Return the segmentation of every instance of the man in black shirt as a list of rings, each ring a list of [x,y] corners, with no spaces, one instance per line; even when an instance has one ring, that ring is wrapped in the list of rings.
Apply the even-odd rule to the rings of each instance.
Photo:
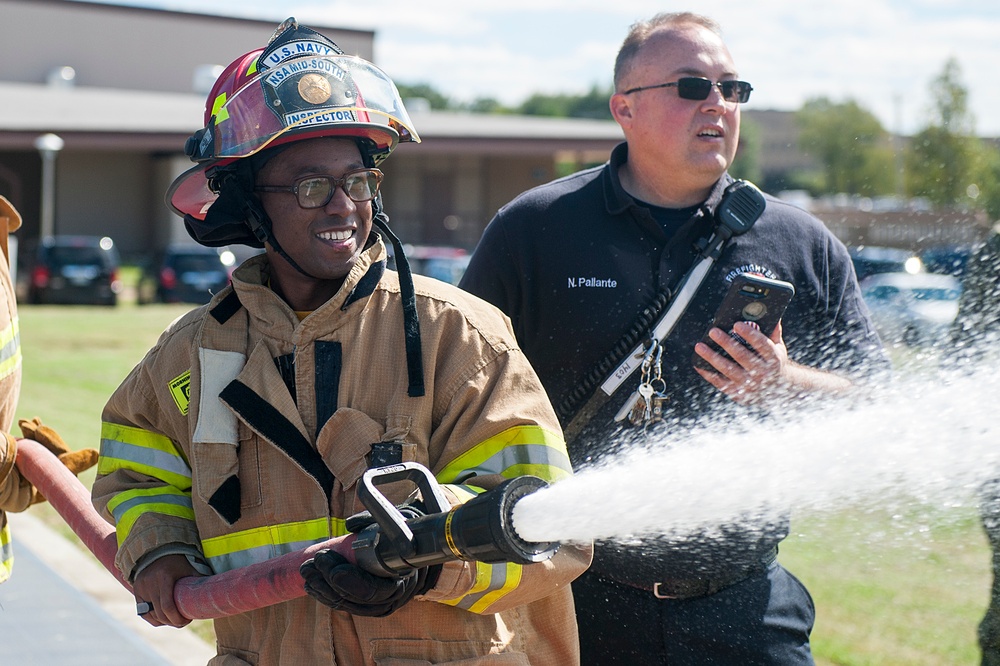
[[[626,138],[604,166],[577,173],[522,194],[498,212],[475,252],[461,286],[497,305],[511,318],[518,341],[535,368],[571,437],[570,453],[578,467],[613,451],[617,435],[630,430],[621,405],[639,386],[635,376],[594,413],[577,436],[582,395],[595,394],[592,375],[614,349],[627,352],[648,333],[649,311],[662,311],[698,258],[698,241],[712,236],[715,210],[733,180],[728,174],[739,140],[740,104],[748,99],[752,87],[739,79],[716,22],[696,14],[662,14],[633,26],[618,55],[610,107]],[[729,240],[682,317],[662,343],[657,421],[668,435],[701,419],[758,414],[762,406],[788,408],[805,397],[847,393],[874,368],[888,365],[862,299],[847,250],[817,219],[786,203],[767,196],[765,210],[750,230]],[[775,561],[777,545],[788,533],[787,517],[749,525],[729,526],[680,539],[662,539],[640,549],[611,542],[599,544],[591,570],[573,584],[584,664],[809,664],[814,608],[806,588]],[[797,291],[781,323],[769,337],[742,321],[734,331],[752,346],[752,352],[719,328],[711,333],[730,359],[698,344],[733,279],[744,272],[791,282]],[[714,372],[693,368],[695,353],[709,362]]]

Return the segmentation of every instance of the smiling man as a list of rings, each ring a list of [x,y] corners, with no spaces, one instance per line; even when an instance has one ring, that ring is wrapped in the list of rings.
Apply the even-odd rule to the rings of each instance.
[[[539,382],[514,340],[507,321],[494,307],[442,282],[409,274],[399,240],[390,232],[378,195],[383,176],[378,167],[400,141],[419,141],[392,81],[370,63],[342,53],[325,37],[288,19],[266,46],[240,57],[223,73],[206,103],[206,125],[186,145],[197,166],[177,178],[167,196],[196,241],[209,247],[241,243],[266,249],[234,271],[232,285],[174,323],[110,398],[103,415],[101,456],[93,491],[95,504],[116,527],[119,547],[116,564],[133,585],[138,613],[152,625],[185,626],[189,621],[174,604],[173,589],[181,577],[227,572],[332,540],[335,544],[302,566],[303,586],[310,596],[215,620],[219,655],[212,664],[519,663],[578,664],[578,644],[569,582],[589,565],[591,548],[562,546],[550,561],[527,565],[462,561],[419,567],[407,575],[374,576],[350,562],[348,518],[365,509],[356,493],[367,469],[413,461],[431,470],[454,506],[527,471],[552,482],[572,474],[559,424]],[[400,272],[388,271],[384,237],[394,245]]]
[[[718,430],[731,419],[757,418],[765,411],[781,417],[802,403],[846,393],[872,369],[887,366],[863,302],[846,248],[816,218],[775,198],[763,197],[763,213],[749,229],[725,242],[699,287],[684,280],[717,230],[715,212],[728,193],[748,190],[729,175],[740,137],[740,106],[748,101],[753,87],[743,80],[715,22],[698,14],[662,14],[634,25],[618,53],[610,109],[626,136],[605,164],[530,190],[499,210],[474,254],[460,286],[500,307],[511,318],[518,341],[532,363],[566,428],[570,455],[578,467],[614,453],[627,455],[626,441],[655,444],[704,424]],[[584,662],[595,666],[657,664],[812,664],[809,639],[815,613],[804,585],[776,562],[777,546],[789,530],[784,516],[749,516],[746,524],[709,526],[701,533],[648,540],[639,544],[599,543],[592,568],[573,584]],[[711,336],[730,356],[726,357],[699,343],[730,285],[743,272],[793,283],[795,296],[771,337],[740,320],[733,332],[752,346],[749,350],[727,331],[712,329]],[[668,335],[651,344],[652,325],[680,293],[695,295]],[[611,371],[641,361],[642,370],[623,381]],[[617,380],[621,387],[609,395],[602,389]],[[695,356],[706,360],[708,370],[694,367]],[[646,354],[630,357],[639,344]]]

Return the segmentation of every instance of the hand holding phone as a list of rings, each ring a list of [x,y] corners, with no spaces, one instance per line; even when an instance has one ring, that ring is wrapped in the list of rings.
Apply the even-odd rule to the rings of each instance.
[[[733,326],[740,321],[751,323],[766,336],[770,337],[794,294],[794,286],[786,281],[775,280],[752,274],[741,274],[735,278],[729,290],[701,341],[714,351],[728,358],[728,354],[708,336],[708,331],[712,328],[718,328],[728,333],[748,348],[753,349],[748,343],[733,332]],[[704,359],[695,352],[693,358],[694,366],[712,372],[718,372]]]

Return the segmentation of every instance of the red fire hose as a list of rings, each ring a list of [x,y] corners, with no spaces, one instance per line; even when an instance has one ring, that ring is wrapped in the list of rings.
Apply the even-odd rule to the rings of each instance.
[[[211,619],[250,611],[304,596],[303,580],[298,572],[299,566],[318,550],[332,546],[334,542],[326,542],[254,565],[207,577],[187,577],[177,582],[174,591],[175,603],[182,614],[189,619]],[[118,547],[115,529],[100,516],[93,507],[90,493],[70,471],[45,447],[32,439],[20,439],[18,443],[17,468],[39,490],[84,544],[123,585],[131,591],[131,585],[122,578],[114,562]]]

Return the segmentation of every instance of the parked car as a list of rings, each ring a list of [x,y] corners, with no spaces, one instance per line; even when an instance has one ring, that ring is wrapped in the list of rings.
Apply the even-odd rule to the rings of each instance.
[[[105,236],[56,235],[43,240],[33,239],[23,242],[18,252],[17,291],[19,299],[34,304],[91,304],[115,306],[123,284],[119,277],[120,258],[112,238]]]
[[[950,329],[958,313],[961,284],[954,276],[935,273],[896,273],[875,274],[861,282],[862,293],[877,329],[884,342],[893,344],[901,342],[911,346],[934,343],[948,338]]]
[[[890,247],[870,246],[859,245],[848,248],[859,282],[871,275],[882,273],[904,272],[913,274],[923,272],[925,269],[919,256],[908,250]]]
[[[139,280],[137,298],[138,304],[163,303],[186,303],[201,304],[208,303],[214,295],[227,286],[236,263],[236,255],[227,248],[211,248],[193,244],[175,244],[169,246],[146,264]]]
[[[471,258],[468,252],[461,248],[446,246],[407,245],[403,246],[411,271],[415,274],[428,276],[452,284],[457,285],[463,276]],[[390,252],[389,267],[395,269],[394,258]]]
[[[949,274],[961,279],[964,274],[967,264],[973,253],[974,248],[970,245],[963,245],[953,244],[951,245],[941,245],[928,248],[922,252],[920,256],[927,271],[937,273]]]

